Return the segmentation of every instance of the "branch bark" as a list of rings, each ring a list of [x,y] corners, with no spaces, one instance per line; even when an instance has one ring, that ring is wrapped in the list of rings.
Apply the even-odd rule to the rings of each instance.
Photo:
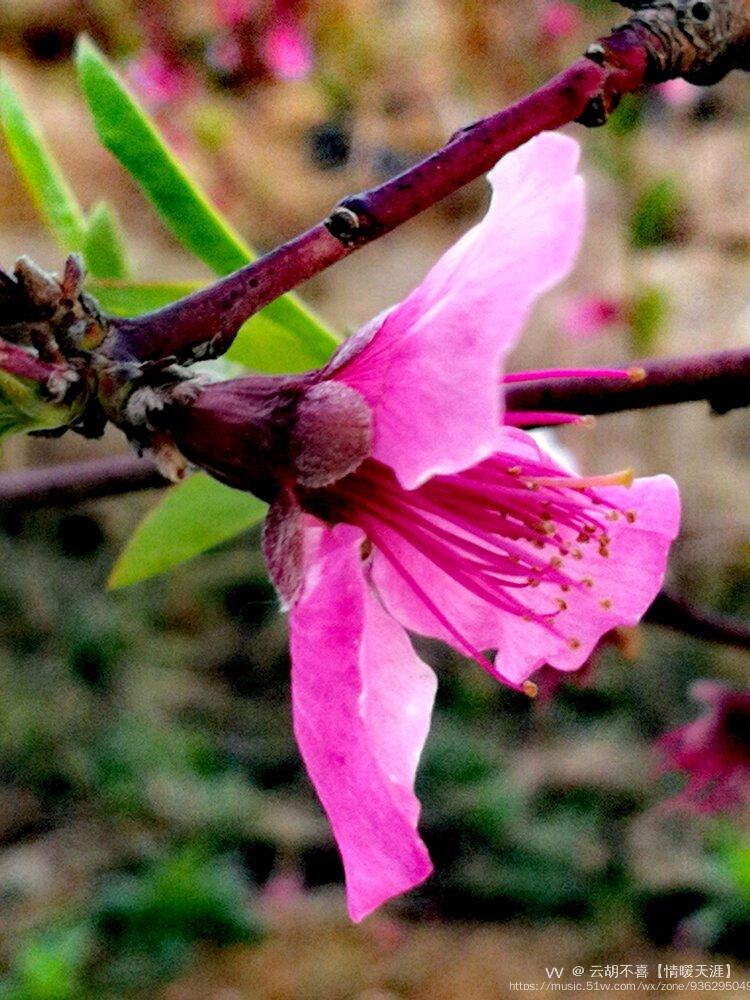
[[[508,409],[523,411],[558,411],[577,414],[598,415],[696,401],[707,401],[716,414],[724,414],[734,409],[750,405],[750,349],[737,349],[676,358],[650,359],[635,364],[646,372],[646,378],[640,381],[618,381],[595,378],[557,378],[513,384],[507,387],[505,397]]]
[[[702,640],[727,645],[744,650],[750,650],[750,623],[735,617],[719,614],[697,606],[665,590],[661,592],[645,616],[647,621]]]
[[[625,5],[636,10],[628,22],[593,44],[583,58],[518,103],[457,133],[443,148],[395,178],[374,189],[344,200],[326,220],[264,257],[207,288],[154,313],[128,320],[110,319],[110,334],[103,353],[116,360],[157,360],[174,355],[183,361],[210,351],[215,357],[228,350],[242,324],[272,300],[410,219],[490,169],[501,157],[543,131],[556,129],[576,119],[588,125],[602,125],[623,94],[679,75],[696,83],[714,83],[733,68],[748,68],[750,25],[745,0],[711,0],[687,5],[686,0],[628,0]]]
[[[716,413],[725,413],[734,408],[750,405],[750,348],[674,359],[650,359],[639,364],[647,374],[642,381],[616,381],[610,375],[598,377],[594,374],[585,378],[558,378],[509,384],[505,389],[506,406],[513,411],[555,411],[582,414],[604,414],[695,401],[708,401]],[[166,486],[168,481],[159,474],[150,459],[126,455],[116,457],[21,471],[0,475],[0,511],[58,505],[63,506],[83,500]]]
[[[110,458],[68,463],[7,473],[0,476],[0,513],[24,512],[47,507],[67,507],[83,501],[166,486],[168,481],[158,472],[150,459],[141,459],[130,454]]]
[[[159,311],[131,319],[110,319],[111,336],[103,351],[114,359],[154,360],[173,355],[183,359],[210,341],[214,357],[227,351],[243,323],[270,302],[413,217],[490,169],[501,157],[540,132],[561,127],[582,114],[591,100],[601,93],[610,72],[584,58],[543,87],[506,110],[462,130],[435,154],[379,187],[342,202],[326,220],[234,274]],[[621,86],[633,90],[643,82],[644,62]]]

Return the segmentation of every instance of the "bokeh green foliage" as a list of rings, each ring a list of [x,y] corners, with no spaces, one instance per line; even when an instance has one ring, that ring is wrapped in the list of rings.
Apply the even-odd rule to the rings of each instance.
[[[80,886],[6,938],[6,996],[21,1000],[138,996],[175,976],[201,944],[252,943],[264,929],[256,891],[276,870],[299,870],[308,888],[339,884],[343,873],[330,834],[305,778],[290,729],[286,635],[255,543],[231,541],[175,584],[165,577],[109,596],[101,589],[119,534],[111,501],[74,514],[53,511],[6,518],[0,548],[5,571],[0,588],[0,789],[18,795],[25,807],[0,835],[7,845],[34,829],[42,840],[70,828]],[[720,820],[708,842],[696,837],[698,822],[654,809],[676,783],[649,780],[652,739],[694,711],[675,691],[716,670],[720,650],[651,629],[644,656],[634,665],[613,648],[603,651],[591,682],[564,686],[553,701],[534,706],[433,644],[423,652],[440,673],[438,707],[417,783],[424,806],[421,827],[437,866],[434,878],[399,904],[406,917],[433,914],[465,920],[583,921],[606,941],[624,925],[665,945],[681,932],[698,946],[748,956],[748,846]],[[690,863],[679,876],[658,877],[664,845],[688,852]],[[23,857],[0,873],[0,895],[7,895],[24,870]],[[750,565],[732,570],[749,584]],[[63,851],[62,882],[73,859]],[[750,611],[749,585],[741,612]]]

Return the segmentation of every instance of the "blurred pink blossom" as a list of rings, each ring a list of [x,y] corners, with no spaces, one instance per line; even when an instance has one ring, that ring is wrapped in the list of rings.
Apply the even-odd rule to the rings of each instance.
[[[679,109],[689,108],[697,103],[703,92],[701,87],[692,84],[681,78],[676,78],[658,85],[655,90],[664,101],[673,107]]]
[[[192,72],[186,65],[169,58],[155,49],[146,49],[129,67],[127,73],[128,81],[146,105],[153,110],[158,110],[170,104],[182,101],[191,95],[194,89],[195,81]]]
[[[261,5],[255,0],[215,0],[218,20],[232,31],[227,38],[217,39],[211,47],[212,61],[226,72],[240,70],[250,42],[258,54],[253,53],[253,59],[260,58],[270,73],[281,79],[290,80],[303,78],[311,71],[313,63],[312,46],[304,31],[301,5],[293,0],[273,0]]]
[[[271,503],[262,541],[269,571],[290,613],[294,730],[309,773],[331,823],[345,866],[349,912],[355,921],[428,877],[432,864],[417,831],[420,804],[413,789],[416,769],[428,731],[437,680],[413,649],[406,630],[444,640],[511,688],[534,693],[529,677],[546,664],[565,672],[581,668],[603,635],[618,626],[636,624],[660,589],[669,548],[679,526],[679,500],[675,483],[665,475],[633,482],[632,472],[582,478],[552,459],[521,425],[577,419],[566,415],[503,412],[501,364],[515,345],[536,299],[570,271],[580,243],[585,209],[575,141],[547,132],[501,161],[489,175],[494,193],[485,219],[449,250],[411,294],[343,344],[326,367],[305,376],[244,378],[207,386],[172,430],[184,454],[230,485],[251,490]],[[509,382],[546,375],[535,372],[505,376]]]
[[[576,4],[562,0],[552,0],[544,6],[540,21],[540,31],[543,37],[559,40],[567,38],[578,32],[582,25],[582,15]]]
[[[289,20],[276,22],[266,34],[262,44],[262,50],[265,61],[271,71],[281,79],[290,80],[301,79],[309,73],[313,65],[312,50],[309,42],[298,23]]]
[[[750,690],[736,691],[714,681],[703,681],[693,685],[692,697],[706,708],[704,713],[695,720],[663,736],[657,743],[657,750],[664,756],[661,772],[682,771],[688,779],[684,790],[671,800],[672,804],[702,813],[708,813],[729,809],[750,801]]]
[[[578,340],[592,339],[601,335],[627,318],[627,307],[620,301],[609,298],[591,296],[572,298],[565,305],[562,316],[562,329],[565,335],[571,339]]]

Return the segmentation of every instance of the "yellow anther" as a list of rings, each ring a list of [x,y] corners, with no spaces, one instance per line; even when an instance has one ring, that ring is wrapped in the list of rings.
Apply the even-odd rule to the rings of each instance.
[[[634,367],[628,370],[628,376],[631,381],[636,383],[645,381],[647,377],[647,371],[642,367]]]
[[[556,599],[556,603],[560,611],[565,611],[568,609],[568,605],[566,601],[561,598]]]
[[[527,695],[529,698],[534,699],[538,696],[539,690],[537,685],[533,682],[528,680],[523,683],[522,687],[523,693]]]

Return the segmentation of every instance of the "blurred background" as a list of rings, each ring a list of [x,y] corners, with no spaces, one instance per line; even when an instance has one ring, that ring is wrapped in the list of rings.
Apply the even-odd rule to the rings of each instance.
[[[423,832],[437,872],[422,888],[354,928],[345,917],[338,856],[295,749],[290,726],[286,632],[253,533],[147,584],[108,594],[105,579],[120,548],[159,494],[148,493],[43,512],[0,514],[0,996],[16,1000],[163,997],[167,1000],[483,998],[510,997],[510,981],[542,982],[545,966],[676,963],[686,981],[699,963],[730,963],[736,980],[750,958],[750,842],[747,813],[713,816],[665,805],[685,779],[661,773],[657,738],[700,714],[689,689],[700,678],[748,687],[749,655],[652,626],[612,636],[583,671],[563,684],[542,675],[540,699],[531,705],[436,645],[426,650],[441,679],[437,712],[419,776]],[[105,194],[123,219],[133,271],[143,279],[205,279],[209,273],[176,245],[123,171],[96,141],[70,65],[75,37],[85,30],[110,54],[215,202],[256,246],[267,249],[316,221],[342,196],[381,181],[441,144],[457,128],[512,101],[572,60],[623,12],[605,0],[573,3],[550,0],[339,0],[310,4],[0,0],[0,49],[5,68],[45,132],[87,208]],[[590,214],[586,241],[575,275],[540,304],[514,361],[518,367],[592,365],[747,344],[750,325],[750,81],[736,74],[709,91],[677,83],[626,101],[605,130],[570,129],[582,144]],[[684,527],[671,564],[671,587],[713,609],[750,617],[750,437],[744,410],[719,419],[696,405],[601,419],[595,428],[566,432],[564,442],[591,473],[633,465],[640,473],[671,472],[684,490]],[[340,331],[347,332],[408,292],[434,260],[483,212],[486,187],[479,182],[308,284],[302,294]],[[22,252],[54,270],[61,262],[4,150],[0,148],[0,263],[8,268]],[[3,451],[4,470],[124,450],[114,433],[100,442],[12,439]]]

